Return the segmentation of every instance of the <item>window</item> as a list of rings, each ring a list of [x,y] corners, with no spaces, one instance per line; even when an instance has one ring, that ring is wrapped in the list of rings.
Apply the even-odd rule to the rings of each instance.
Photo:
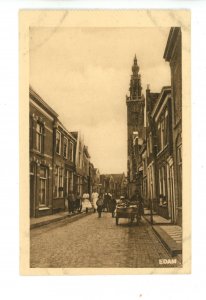
[[[40,192],[39,197],[39,205],[42,206],[46,206],[47,192],[47,171],[46,167],[40,167],[40,185],[39,194]]]
[[[69,144],[69,159],[72,163],[73,161],[73,144],[71,141]]]
[[[56,131],[56,152],[59,154],[61,154],[61,133],[58,131]]]
[[[164,133],[165,127],[164,129],[165,125],[164,127],[165,123],[164,125],[164,119],[163,119],[160,124],[161,132],[161,151],[164,147]]]
[[[178,177],[178,187],[179,201],[179,205],[182,205],[182,145],[179,145],[177,148],[177,165],[178,175],[177,173]]]
[[[82,185],[81,187],[82,183],[82,178],[79,176],[77,176],[77,192],[81,194],[82,194]]]
[[[168,143],[168,112],[166,109],[164,119],[164,148]]]
[[[159,121],[158,126],[157,134],[158,142],[158,151],[161,151],[161,125]]]
[[[68,139],[64,137],[63,152],[64,159],[65,158],[69,157],[68,156]]]
[[[165,202],[167,201],[166,197],[167,187],[167,177],[166,166],[162,166],[159,170],[159,190],[160,206],[168,204]]]
[[[36,150],[41,153],[43,152],[43,126],[39,123],[37,123],[36,132]]]
[[[63,197],[63,170],[61,167],[59,170],[59,197]]]
[[[72,193],[73,190],[73,172],[70,171],[69,174],[69,188]]]
[[[73,192],[73,172],[68,170],[66,170],[66,192],[68,196],[69,192]]]
[[[167,109],[164,114],[158,124],[158,148],[160,152],[162,150],[167,146],[168,142],[168,113]]]
[[[58,166],[57,166],[55,170],[55,192],[54,190],[55,197],[63,197],[63,169]]]
[[[147,157],[149,157],[150,153],[149,140],[149,138],[147,138]]]
[[[81,167],[81,151],[79,151],[79,167]]]
[[[59,169],[58,165],[55,169],[55,187],[54,196],[57,197],[58,197],[59,185]]]
[[[149,145],[150,155],[153,151],[153,147],[152,140],[152,135],[150,132],[149,139]]]

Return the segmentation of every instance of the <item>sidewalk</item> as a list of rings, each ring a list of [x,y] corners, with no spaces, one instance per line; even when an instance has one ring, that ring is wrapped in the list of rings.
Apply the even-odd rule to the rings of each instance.
[[[171,220],[166,219],[160,216],[155,214],[154,216],[153,214],[153,224],[156,225],[154,224],[158,225],[156,224],[160,225],[161,223],[161,225],[165,224],[163,225],[169,224],[167,225],[171,224]],[[151,217],[149,213],[148,215],[144,215],[145,219],[150,223],[151,221]]]
[[[37,218],[31,218],[30,221],[30,229],[36,228],[42,226],[55,222],[68,218],[70,222],[75,221],[79,219],[92,213],[94,211],[92,210],[88,210],[90,211],[86,214],[85,212],[70,214],[72,215],[68,215],[68,212],[62,212],[51,215],[46,216]]]
[[[160,239],[172,256],[175,256],[179,254],[182,254],[182,229],[180,226],[174,225],[155,225],[152,227],[154,231]]]
[[[158,237],[172,256],[176,256],[177,255],[182,254],[182,227],[181,227],[177,225],[171,224],[171,220],[168,220],[156,214],[154,215],[153,216],[153,224],[152,226],[153,230]],[[144,217],[151,225],[150,211],[146,211],[146,213]]]

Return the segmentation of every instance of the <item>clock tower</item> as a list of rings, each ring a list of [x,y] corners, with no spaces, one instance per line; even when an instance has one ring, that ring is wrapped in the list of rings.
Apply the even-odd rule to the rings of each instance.
[[[144,113],[145,101],[144,97],[142,93],[141,79],[141,75],[139,73],[139,67],[137,63],[137,59],[135,54],[133,65],[132,68],[132,72],[130,81],[129,96],[126,94],[127,115],[127,151],[128,151],[127,155],[128,159],[127,169],[128,183],[128,192],[130,197],[133,194],[137,186],[137,181],[136,183],[137,176],[137,172],[138,150],[139,144],[143,141],[144,129]]]

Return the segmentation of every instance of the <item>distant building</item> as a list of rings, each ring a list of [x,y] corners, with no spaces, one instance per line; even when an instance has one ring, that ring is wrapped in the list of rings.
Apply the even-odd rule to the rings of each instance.
[[[75,164],[76,170],[74,179],[75,191],[75,192],[80,194],[82,197],[83,193],[83,178],[84,174],[83,169],[83,158],[84,144],[83,139],[80,133],[81,132],[72,132],[72,134],[76,139],[77,141],[75,155]]]
[[[90,161],[90,157],[87,146],[85,146],[83,138],[80,133],[81,132],[72,132],[72,134],[76,139],[77,141],[75,155],[75,164],[76,168],[75,177],[75,184],[74,182],[75,188],[74,186],[75,193],[79,193],[81,196],[85,193],[90,194],[91,190],[91,181],[92,173],[90,173],[90,166],[91,168]]]
[[[172,100],[172,129],[174,165],[174,185],[176,204],[175,213],[175,217],[177,224],[182,225],[182,42],[181,27],[172,27],[169,34],[164,54],[164,59],[169,62],[171,71],[171,78]]]
[[[101,187],[100,180],[100,173],[98,168],[94,168],[93,171],[93,183],[92,192],[97,192],[99,195],[100,191],[100,185]]]
[[[131,196],[137,188],[137,177],[138,171],[137,167],[138,151],[138,146],[136,145],[141,145],[144,137],[144,113],[145,101],[144,97],[142,93],[141,79],[141,75],[139,73],[139,67],[137,63],[137,59],[135,54],[134,62],[132,68],[132,73],[130,81],[129,96],[126,95],[127,115],[127,142],[128,154],[127,152],[128,160],[127,164],[128,192],[129,196]]]
[[[84,145],[83,152],[83,193],[86,193],[91,195],[90,192],[90,171],[89,167],[90,163],[90,156],[88,151],[88,147]]]
[[[112,194],[113,197],[117,199],[121,197],[119,196],[125,196],[127,193],[127,180],[124,173],[120,173],[122,174],[104,174],[100,175],[101,191],[102,194],[108,193]]]

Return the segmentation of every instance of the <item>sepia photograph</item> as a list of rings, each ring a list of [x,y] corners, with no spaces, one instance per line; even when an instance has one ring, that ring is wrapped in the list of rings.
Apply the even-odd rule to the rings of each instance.
[[[190,182],[190,44],[190,13],[186,11],[154,11],[80,11],[38,11],[34,12],[22,11],[20,15],[20,83],[21,111],[21,133],[25,138],[22,150],[22,177],[27,187],[21,192],[21,261],[26,269],[25,273],[36,274],[59,274],[58,270],[64,274],[101,273],[107,273],[111,270],[113,274],[186,273],[190,273],[190,190],[187,188]]]

